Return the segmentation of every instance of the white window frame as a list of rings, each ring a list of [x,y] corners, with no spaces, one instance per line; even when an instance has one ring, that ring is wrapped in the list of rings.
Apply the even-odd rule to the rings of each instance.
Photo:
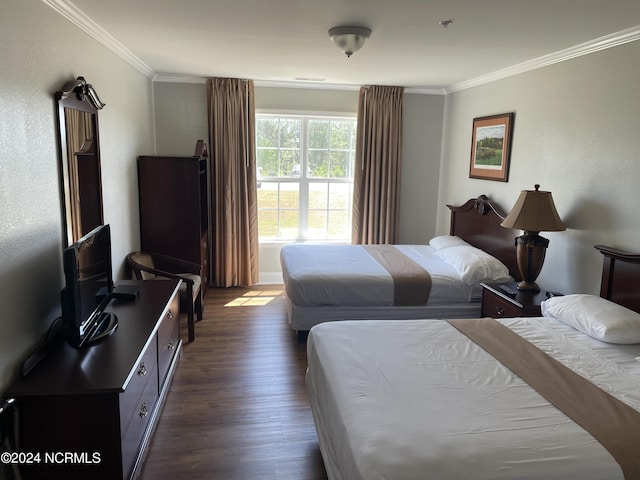
[[[315,178],[307,176],[308,156],[308,122],[313,119],[328,120],[357,120],[357,114],[346,112],[308,112],[276,110],[257,110],[255,115],[257,120],[262,117],[283,118],[294,118],[302,120],[302,125],[300,150],[301,154],[300,171],[300,177],[260,177],[259,182],[299,183],[299,217],[298,234],[295,239],[269,238],[262,238],[258,241],[260,245],[313,242],[311,243],[350,243],[351,235],[353,179],[327,178]],[[348,209],[349,220],[348,238],[339,239],[321,238],[309,238],[307,234],[308,230],[309,188],[310,183],[332,183],[336,184],[345,183],[350,184],[350,191]],[[353,137],[353,150],[355,158],[355,136]],[[355,159],[351,168],[355,169]]]

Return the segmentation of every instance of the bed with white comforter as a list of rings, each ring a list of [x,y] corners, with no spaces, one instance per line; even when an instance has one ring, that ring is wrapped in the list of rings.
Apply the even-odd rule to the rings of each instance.
[[[416,265],[431,274],[431,284],[426,302],[402,302],[397,292],[407,290],[405,281],[411,283],[407,296],[413,298],[415,286],[411,277],[389,257],[380,263],[380,252],[372,252],[362,245],[289,245],[282,248],[280,257],[285,288],[289,326],[294,330],[305,332],[318,323],[335,320],[372,319],[402,319],[471,318],[480,315],[480,281],[501,282],[505,278],[519,280],[514,241],[520,232],[500,226],[505,217],[485,194],[459,205],[446,205],[451,214],[449,234],[433,238],[428,245],[394,245],[409,259],[398,263],[409,266],[409,271],[422,275],[414,269]]]
[[[323,321],[366,318],[382,319],[405,318],[433,318],[476,317],[480,314],[481,281],[505,282],[512,280],[507,267],[496,258],[456,237],[446,235],[436,237],[427,245],[387,245],[430,274],[430,282],[427,301],[419,304],[403,305],[394,301],[394,275],[361,245],[320,245],[298,244],[284,246],[281,251],[281,261],[284,284],[288,302],[290,327],[295,330],[308,330],[314,325]]]
[[[306,379],[322,454],[330,480],[519,479],[623,479],[621,468],[609,452],[586,431],[483,349],[445,321],[369,321],[325,323],[314,327],[308,337],[308,371]],[[636,410],[640,410],[640,344],[620,345],[596,340],[553,318],[500,319],[502,324]]]
[[[364,306],[390,306],[394,303],[392,275],[382,265],[374,260],[362,246],[346,245],[289,245],[282,249],[285,285],[289,298],[298,305],[341,305]],[[432,286],[428,302],[434,304],[467,303],[472,300],[473,286],[464,282],[453,266],[445,262],[430,245],[395,245],[397,249],[431,274]]]

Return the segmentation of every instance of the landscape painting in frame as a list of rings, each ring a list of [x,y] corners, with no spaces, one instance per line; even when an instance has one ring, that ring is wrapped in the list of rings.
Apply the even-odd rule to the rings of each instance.
[[[508,182],[508,176],[514,113],[507,113],[498,115],[474,118],[473,123],[471,156],[469,177],[497,181]]]

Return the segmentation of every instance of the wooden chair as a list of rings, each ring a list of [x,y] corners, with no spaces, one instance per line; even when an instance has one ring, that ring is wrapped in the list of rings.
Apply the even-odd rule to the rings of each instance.
[[[180,310],[187,313],[188,321],[188,339],[192,342],[195,338],[194,318],[196,315],[198,320],[202,320],[203,310],[202,290],[201,286],[202,270],[201,265],[166,255],[139,251],[128,254],[126,258],[127,263],[130,267],[135,278],[139,280],[150,280],[179,279],[183,281],[180,287]]]

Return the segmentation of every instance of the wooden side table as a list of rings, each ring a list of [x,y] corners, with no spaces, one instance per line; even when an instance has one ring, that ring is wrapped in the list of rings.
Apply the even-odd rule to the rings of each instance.
[[[483,288],[481,314],[484,317],[502,318],[513,317],[530,317],[541,316],[541,303],[548,298],[545,289],[538,292],[526,292],[517,290],[515,282],[505,284],[485,283],[480,284]]]

